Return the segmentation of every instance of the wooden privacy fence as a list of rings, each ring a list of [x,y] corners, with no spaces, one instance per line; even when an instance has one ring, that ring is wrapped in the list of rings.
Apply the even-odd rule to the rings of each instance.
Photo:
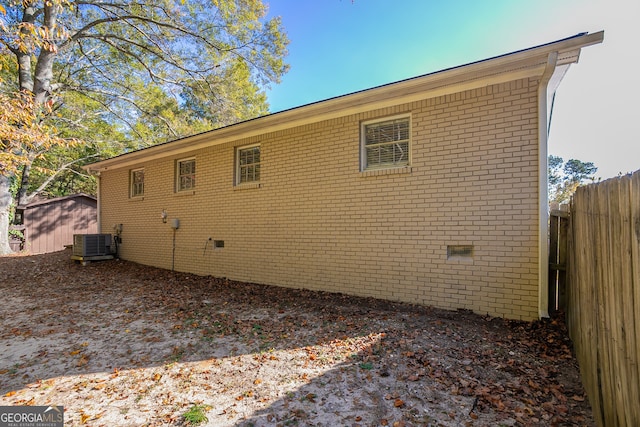
[[[549,238],[549,280],[548,278],[549,289],[548,293],[549,297],[548,312],[553,316],[566,309],[566,281],[567,247],[569,219],[568,205],[563,205],[559,206],[552,206],[550,211]]]
[[[571,223],[569,233],[569,285],[567,291],[567,321],[570,335],[573,341],[585,388],[589,397],[595,418],[599,426],[640,426],[640,379],[639,375],[640,333],[640,170],[631,175],[608,180],[601,183],[578,188],[573,198],[571,206]]]

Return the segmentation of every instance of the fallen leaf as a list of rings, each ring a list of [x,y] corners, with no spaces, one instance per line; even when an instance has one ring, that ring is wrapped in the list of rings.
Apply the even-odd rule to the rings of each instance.
[[[89,360],[89,358],[87,355],[83,354],[76,364],[77,367],[81,367],[87,364]]]
[[[390,408],[376,416],[376,425],[387,427],[419,424],[496,425],[509,418],[519,425],[553,425],[562,419],[585,425],[587,395],[558,368],[569,353],[563,321],[525,323],[463,313],[453,321],[448,314],[438,321],[439,311],[425,308],[405,310],[401,303],[385,303],[379,307],[348,297],[246,285],[208,277],[204,278],[116,261],[81,269],[54,254],[55,265],[35,274],[54,277],[60,295],[78,291],[78,304],[62,304],[52,295],[45,308],[57,306],[57,317],[34,307],[23,320],[33,319],[33,336],[39,337],[67,328],[74,341],[59,354],[40,352],[38,358],[45,370],[59,362],[70,371],[58,377],[43,371],[36,365],[16,359],[16,365],[0,365],[0,381],[5,387],[0,396],[9,404],[49,404],[45,401],[30,400],[32,396],[75,399],[77,411],[69,416],[78,426],[108,424],[106,411],[99,421],[92,411],[96,408],[119,408],[121,423],[135,424],[136,417],[144,417],[148,425],[179,425],[189,404],[203,406],[196,396],[224,394],[230,401],[215,411],[230,420],[241,419],[241,413],[263,413],[270,425],[290,420],[304,426],[322,422],[322,411],[335,404],[335,411],[349,415],[335,400],[336,392],[347,388],[355,403],[364,406],[369,388],[380,390],[379,404]],[[48,289],[32,272],[31,260],[22,279],[14,269],[4,269],[7,259],[0,256],[0,283],[7,274],[27,287],[25,295]],[[256,316],[254,302],[261,309],[257,315],[270,317],[270,326],[258,340],[249,335]],[[477,409],[457,407],[455,398],[445,403],[437,397],[440,392],[481,400]],[[7,327],[0,334],[6,340],[13,338],[12,327],[21,337],[26,336],[25,323],[13,323],[13,317],[6,316]],[[369,425],[369,415],[356,416],[358,410],[351,412],[350,424]],[[325,378],[318,371],[303,368],[304,363],[313,368],[337,367]],[[39,378],[56,378],[52,385],[29,386]],[[87,289],[74,285],[79,274],[82,281],[101,284]],[[40,269],[48,256],[16,258],[16,261],[35,259]],[[439,392],[425,393],[417,401],[409,396],[424,389]],[[158,343],[139,346],[135,341],[126,340],[139,333],[141,343]],[[255,353],[247,350],[266,346],[275,350]],[[303,381],[315,388],[293,388]],[[128,297],[112,300],[107,298],[118,293]],[[113,336],[124,341],[110,347]],[[553,399],[546,412],[542,402]],[[248,391],[252,382],[255,387],[253,398]],[[273,307],[264,307],[264,301],[274,302]],[[80,407],[89,412],[82,419]],[[79,360],[88,366],[75,368]],[[369,331],[387,330],[386,335]],[[459,420],[450,420],[452,411]],[[553,345],[545,345],[552,335]],[[282,370],[286,375],[271,374]],[[315,398],[310,391],[321,393]],[[126,327],[132,333],[123,335]],[[411,399],[408,404],[400,396]]]

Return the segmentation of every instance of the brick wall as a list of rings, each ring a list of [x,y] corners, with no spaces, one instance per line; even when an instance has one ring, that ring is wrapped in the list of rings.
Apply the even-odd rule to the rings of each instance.
[[[112,224],[123,223],[121,257],[141,263],[201,274],[296,288],[308,288],[424,304],[450,309],[462,308],[498,316],[528,320],[537,318],[537,217],[538,213],[537,80],[521,80],[330,120],[211,147],[189,153],[101,173],[102,232],[111,232]],[[412,115],[411,167],[372,173],[360,171],[360,122],[405,113]],[[255,143],[261,143],[261,186],[241,189],[233,184],[235,147]],[[197,161],[197,185],[195,191],[185,195],[174,193],[175,160],[193,155]],[[129,170],[140,167],[145,169],[145,198],[129,199]],[[474,245],[472,258],[447,259],[447,245]],[[223,249],[214,249],[208,238],[225,241]],[[170,226],[172,218],[180,218],[180,228],[174,232]],[[170,221],[162,223],[160,213],[166,209]]]

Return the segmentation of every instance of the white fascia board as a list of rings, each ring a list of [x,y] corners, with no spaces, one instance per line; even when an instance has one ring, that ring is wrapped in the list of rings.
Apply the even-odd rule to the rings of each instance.
[[[540,77],[544,71],[548,54],[552,52],[558,52],[558,66],[577,62],[582,47],[601,42],[603,38],[603,32],[588,34],[474,63],[346,95],[272,114],[218,129],[125,154],[109,159],[84,166],[85,171],[96,172],[121,168],[164,157],[180,155],[203,148],[241,139],[283,130],[303,125],[402,104],[529,77]]]

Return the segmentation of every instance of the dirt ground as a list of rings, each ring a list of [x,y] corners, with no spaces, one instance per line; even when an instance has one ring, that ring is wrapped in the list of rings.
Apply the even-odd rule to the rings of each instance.
[[[0,257],[0,405],[62,405],[65,409],[65,425],[118,426],[189,425],[184,415],[197,404],[208,420],[202,426],[594,426],[594,422],[562,321],[516,322],[461,311],[455,312],[341,295],[254,285],[157,269],[117,260],[83,265],[72,263],[69,250],[47,255]]]

